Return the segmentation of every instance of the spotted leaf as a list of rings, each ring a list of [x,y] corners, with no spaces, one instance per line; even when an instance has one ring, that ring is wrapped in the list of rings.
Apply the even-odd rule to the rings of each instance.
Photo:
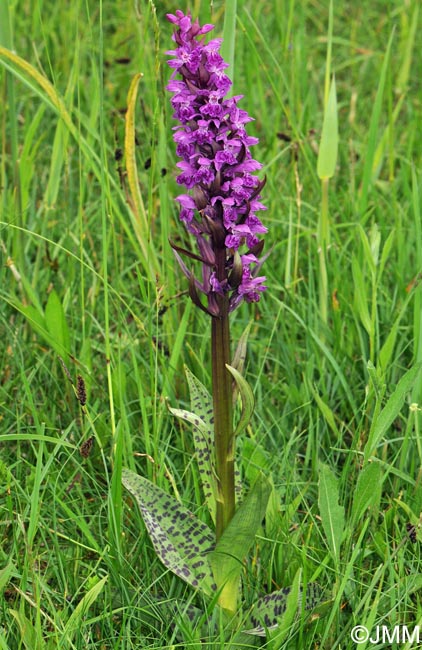
[[[215,524],[216,516],[216,504],[217,486],[214,453],[214,422],[212,397],[200,381],[185,367],[191,400],[191,411],[181,409],[169,408],[170,412],[176,417],[185,421],[193,426],[193,437],[196,457],[205,500],[212,519]],[[239,501],[242,491],[239,471],[235,465],[236,497]]]
[[[289,619],[299,611],[303,603],[303,588],[297,583],[290,587],[286,587],[266,595],[259,599],[252,608],[249,619],[254,627],[244,631],[248,634],[258,636],[266,636],[267,632],[278,628],[287,612]],[[306,610],[313,610],[322,603],[322,588],[316,583],[309,583],[307,586],[304,606]]]
[[[146,527],[158,557],[167,568],[192,586],[202,590],[206,595],[211,595],[216,589],[206,555],[213,550],[215,543],[214,533],[190,511],[160,488],[146,479],[127,469],[122,469],[122,483],[137,501]]]
[[[205,499],[209,511],[214,522],[215,522],[216,505],[216,495],[215,464],[213,448],[213,442],[214,422],[212,398],[201,382],[185,367],[189,388],[191,400],[191,406],[192,412],[182,409],[169,409],[173,415],[193,425],[193,437],[197,463]]]

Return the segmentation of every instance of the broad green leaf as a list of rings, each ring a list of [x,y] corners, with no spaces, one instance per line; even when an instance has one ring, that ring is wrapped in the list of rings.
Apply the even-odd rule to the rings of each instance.
[[[269,474],[271,465],[269,455],[267,451],[253,439],[249,437],[245,437],[242,441],[241,445],[241,453],[243,470],[246,478],[250,484],[253,484],[258,478],[261,472]]]
[[[334,174],[337,161],[338,147],[338,125],[337,102],[335,78],[333,77],[329,93],[327,104],[325,108],[322,132],[317,164],[317,174],[320,179],[324,179],[331,178]]]
[[[340,555],[340,547],[342,540],[344,528],[344,507],[339,505],[339,500],[338,481],[328,466],[321,463],[319,470],[319,496],[318,500],[321,519],[327,542],[327,544],[336,565],[338,564]]]
[[[235,513],[233,518],[225,530],[216,547],[208,557],[215,581],[219,589],[229,583],[235,586],[243,567],[243,562],[254,541],[256,533],[263,519],[271,490],[271,486],[265,477],[261,475]],[[228,605],[226,609],[232,609]]]
[[[319,606],[322,601],[322,589],[317,583],[309,583],[306,588],[305,602],[303,604],[303,590],[300,585],[300,570],[296,573],[294,584],[290,587],[286,587],[260,598],[252,608],[249,618],[254,629],[245,630],[245,633],[258,636],[265,636],[267,631],[276,630],[281,622],[284,627],[290,618],[287,628],[291,623],[295,614],[300,610],[303,605],[306,610],[311,610]],[[284,614],[288,617],[284,620]]]
[[[380,465],[376,462],[372,463],[368,463],[361,471],[358,478],[353,498],[352,515],[351,519],[352,525],[362,517],[368,508],[374,505],[378,500],[380,495],[382,484],[382,473]]]
[[[29,323],[33,329],[45,339],[50,341],[50,337],[47,328],[44,316],[32,305],[24,305],[18,302],[15,306],[26,318]]]
[[[395,390],[388,400],[386,404],[377,417],[373,421],[366,445],[364,451],[364,462],[366,463],[375,450],[380,441],[387,432],[389,428],[401,411],[406,394],[410,392],[415,384],[421,369],[422,364],[417,364],[407,371],[400,380]]]
[[[192,586],[201,590],[211,596],[216,589],[206,555],[214,548],[215,540],[214,534],[208,526],[202,522],[190,511],[156,485],[144,478],[127,469],[122,469],[122,483],[137,501],[145,524],[158,557],[167,568]]]
[[[252,390],[249,385],[240,372],[230,365],[226,364],[226,367],[232,375],[238,387],[242,404],[242,409],[239,421],[234,432],[234,436],[240,435],[245,430],[249,423],[254,409],[254,398]]]
[[[28,322],[35,332],[43,338],[45,342],[55,350],[59,355],[64,356],[69,350],[69,348],[64,348],[63,346],[54,336],[49,330],[47,326],[46,319],[33,305],[24,305],[17,301],[13,303],[15,308],[24,315]]]
[[[63,307],[61,302],[56,292],[52,290],[49,296],[45,310],[45,321],[47,329],[53,339],[60,347],[68,352],[70,351],[70,338]]]
[[[242,465],[245,476],[250,485],[257,480],[261,473],[267,476],[271,477],[271,461],[270,456],[267,451],[252,438],[246,437],[242,440],[241,453]],[[265,515],[265,532],[270,538],[279,529],[280,521],[280,496],[277,490],[273,485],[271,478],[268,479],[272,487],[271,493],[269,498]],[[303,494],[298,495],[298,504],[302,500]]]

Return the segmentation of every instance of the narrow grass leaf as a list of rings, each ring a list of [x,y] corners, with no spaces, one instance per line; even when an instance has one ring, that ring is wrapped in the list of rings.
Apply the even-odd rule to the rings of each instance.
[[[418,178],[414,167],[412,169],[412,203],[414,220],[416,263],[417,268],[422,268],[422,220],[420,198],[420,194],[418,184]],[[413,353],[415,362],[418,363],[422,362],[422,286],[419,282],[415,292],[414,301],[413,324]],[[419,385],[415,385],[412,394],[412,400],[419,403],[422,401],[422,387],[419,381]]]
[[[402,408],[405,397],[412,389],[416,384],[422,365],[419,363],[406,372],[399,382],[395,390],[388,400],[385,406],[374,420],[372,425],[364,451],[364,462],[366,463],[375,450],[377,446],[393,422],[399,414]]]
[[[419,15],[420,4],[416,1],[414,4],[412,16],[410,22],[410,28],[402,22],[402,33],[401,48],[402,58],[400,70],[397,76],[396,85],[396,89],[398,92],[405,93],[409,82],[410,73],[412,65],[412,56],[414,48],[416,33],[417,31],[419,33],[420,28],[418,19]],[[410,11],[411,3],[406,6]]]
[[[104,174],[103,165],[97,152],[82,135],[80,129],[73,123],[64,101],[56,89],[47,78],[40,74],[36,68],[7,48],[0,46],[0,63],[33,92],[49,107],[59,116],[66,125],[84,156],[97,179],[103,184]],[[118,197],[123,198],[122,191],[113,175],[108,175],[107,179],[113,190],[107,197],[110,203],[110,208],[118,216],[120,223],[135,251],[139,256],[144,268],[149,272],[150,257],[145,258],[145,248],[139,240],[139,232],[137,240],[134,238],[131,223],[136,231],[137,227],[133,211],[128,209],[129,221],[126,213],[121,211],[118,201]],[[148,250],[152,254],[152,249]]]
[[[0,3],[0,44],[5,46],[12,49],[13,43],[11,28],[10,12],[8,3]]]
[[[32,550],[34,539],[39,527],[40,513],[42,505],[42,499],[41,490],[43,465],[45,448],[42,442],[37,446],[36,455],[36,463],[33,481],[29,522],[27,529],[27,540],[28,548]],[[42,433],[44,432],[44,423],[40,425]]]
[[[401,114],[405,98],[404,93],[398,100],[391,117],[391,121],[386,126],[380,139],[374,155],[374,158],[372,170],[372,180],[374,181],[378,179],[384,162],[385,152],[391,140],[391,134],[392,128],[396,123]]]
[[[44,137],[42,133],[35,139],[46,109],[45,105],[41,104],[33,116],[26,132],[25,137],[20,154],[20,172],[22,199],[22,205],[28,205],[30,201],[30,195],[31,185],[38,168],[36,162],[38,159],[39,149]]]
[[[404,315],[407,313],[409,303],[412,298],[412,294],[409,292],[401,307],[400,311],[389,332],[383,344],[379,353],[379,365],[383,373],[385,373],[389,367],[395,349],[397,337],[399,331],[399,327]]]
[[[0,443],[20,442],[29,441],[33,442],[35,441],[48,442],[56,444],[75,450],[78,447],[74,444],[51,436],[45,436],[40,434],[36,434],[32,433],[20,434],[9,433],[7,434],[0,434]]]
[[[214,548],[215,538],[214,534],[208,526],[202,522],[190,511],[156,485],[144,478],[127,469],[122,469],[122,483],[137,501],[143,519],[158,557],[167,568],[193,587],[200,589],[207,595],[211,595],[215,589],[210,568],[206,556]]]
[[[54,207],[56,203],[62,181],[63,172],[63,168],[66,159],[70,132],[64,121],[59,118],[56,128],[50,162],[50,168],[47,185],[45,193],[45,202],[48,207]],[[76,47],[75,54],[75,65],[72,66],[71,74],[69,76],[65,96],[66,103],[70,112],[72,109],[72,105],[75,94],[75,86],[78,79],[77,63],[78,55],[78,50]]]
[[[352,262],[352,272],[355,290],[354,298],[357,311],[359,315],[362,324],[369,336],[371,335],[372,329],[372,324],[367,301],[367,292],[360,264],[357,258],[353,255]]]
[[[321,463],[319,470],[319,495],[318,500],[321,519],[328,546],[336,566],[340,558],[340,548],[343,536],[344,528],[344,507],[339,505],[339,499],[338,480],[327,465]]]
[[[317,164],[317,174],[320,179],[326,179],[330,178],[334,175],[337,162],[339,136],[338,135],[338,124],[337,101],[335,77],[333,77],[329,93],[327,105],[325,109],[322,132]]]
[[[235,68],[234,64],[235,50],[236,28],[237,0],[229,0],[225,3],[224,12],[223,41],[221,48],[221,55],[225,61],[229,64],[226,74],[234,81],[234,74]]]
[[[334,414],[332,410],[324,401],[319,394],[316,388],[309,383],[310,388],[316,402],[325,420],[331,429],[338,439],[340,439],[340,433],[336,424]]]
[[[379,79],[378,86],[371,116],[363,171],[359,202],[359,210],[362,215],[366,212],[368,200],[369,189],[373,181],[373,168],[377,145],[377,137],[380,121],[383,97],[387,71],[390,64],[390,57],[394,31],[390,36]]]

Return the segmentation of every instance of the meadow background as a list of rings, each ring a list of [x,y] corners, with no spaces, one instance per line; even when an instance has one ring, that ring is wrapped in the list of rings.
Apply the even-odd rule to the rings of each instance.
[[[236,646],[210,627],[208,635],[181,616],[176,628],[168,603],[195,602],[195,596],[157,561],[137,508],[119,482],[123,465],[155,481],[205,518],[190,430],[170,417],[166,404],[183,407],[189,402],[183,364],[210,387],[209,319],[192,305],[167,240],[189,243],[177,215],[172,113],[165,87],[170,72],[166,64],[172,29],[164,14],[189,7],[172,2],[60,2],[0,2],[0,135],[0,649],[214,648],[259,646],[270,648],[354,648],[349,632],[354,625],[422,624],[419,516],[422,510],[422,382],[415,368],[422,360],[422,229],[420,208],[422,132],[420,32],[422,27],[418,1],[333,2],[332,69],[336,76],[340,143],[336,171],[329,185],[330,243],[327,255],[328,319],[324,324],[319,307],[318,221],[321,208],[321,182],[317,175],[317,156],[324,111],[329,3],[316,0],[258,2],[238,0],[235,42],[234,93],[244,95],[241,106],[255,118],[248,131],[261,139],[253,154],[264,164],[268,261],[264,264],[268,290],[258,305],[240,307],[231,323],[234,342],[252,320],[246,372],[257,402],[253,421],[238,446],[244,480],[251,483],[259,470],[272,474],[275,488],[272,515],[266,520],[245,570],[244,601],[291,584],[297,569],[327,590],[330,606],[311,620],[304,614],[285,634]],[[344,507],[344,535],[334,550],[321,522],[320,464],[330,468],[332,511]],[[215,35],[222,35],[226,3],[190,2],[191,14],[216,25]],[[132,104],[135,114],[125,138],[125,118],[131,81],[142,72]],[[75,394],[79,374],[86,384],[86,405],[82,407]],[[409,539],[408,525],[415,526],[416,544]]]

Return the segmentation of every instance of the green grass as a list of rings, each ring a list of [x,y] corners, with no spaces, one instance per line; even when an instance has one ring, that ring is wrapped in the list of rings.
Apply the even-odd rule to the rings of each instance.
[[[66,3],[33,2],[0,4],[0,113],[1,135],[0,198],[0,649],[218,648],[253,647],[254,637],[228,641],[223,622],[204,617],[205,632],[182,616],[185,602],[208,607],[156,560],[137,507],[121,488],[120,471],[124,465],[154,480],[200,516],[206,516],[192,451],[191,432],[170,417],[165,399],[182,408],[189,401],[183,363],[210,387],[209,326],[206,316],[189,303],[185,278],[179,273],[167,239],[186,241],[173,199],[177,192],[171,111],[165,88],[171,29],[164,12],[178,9],[176,2]],[[292,584],[298,569],[327,589],[332,604],[313,621],[304,612],[285,635],[255,641],[264,648],[355,648],[349,634],[353,626],[422,624],[420,533],[416,545],[407,540],[406,523],[417,524],[422,507],[422,380],[405,381],[404,374],[422,360],[421,103],[419,89],[421,66],[416,36],[422,28],[418,0],[364,3],[334,2],[331,65],[336,78],[340,138],[337,168],[329,186],[330,247],[327,253],[328,318],[320,320],[317,226],[321,207],[321,187],[317,172],[317,149],[323,124],[329,4],[317,1],[260,3],[238,0],[234,62],[235,94],[243,94],[242,106],[256,118],[249,131],[261,139],[254,153],[264,163],[268,261],[265,265],[268,289],[258,306],[241,306],[232,322],[234,342],[252,318],[246,374],[257,400],[252,424],[238,445],[244,476],[251,482],[259,466],[272,473],[276,490],[273,507],[244,570],[244,600],[248,606],[264,593]],[[333,475],[331,498],[344,508],[344,535],[336,554],[331,550],[318,485],[321,462]],[[125,109],[131,80],[141,71],[137,94],[134,151],[140,194],[135,196],[118,150],[125,147]],[[225,3],[192,2],[192,13],[223,32]],[[82,409],[59,358],[63,358],[74,384],[79,373],[87,384],[87,405]],[[89,458],[81,457],[80,445],[93,435],[95,442]],[[179,618],[170,613],[167,605],[180,608]]]

